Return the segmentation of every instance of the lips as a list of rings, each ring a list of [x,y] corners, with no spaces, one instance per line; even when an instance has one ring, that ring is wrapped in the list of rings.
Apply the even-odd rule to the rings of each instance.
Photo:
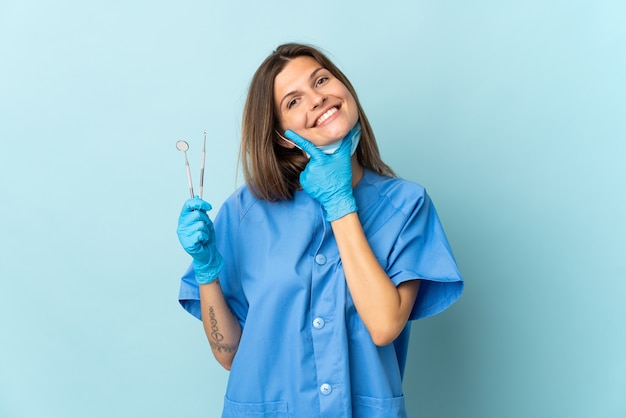
[[[320,125],[333,115],[339,110],[338,107],[332,107],[326,111],[315,121],[315,125],[316,127]]]

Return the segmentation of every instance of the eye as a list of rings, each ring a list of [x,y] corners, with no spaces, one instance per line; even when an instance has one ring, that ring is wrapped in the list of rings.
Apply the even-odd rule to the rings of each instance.
[[[323,77],[318,78],[315,83],[316,87],[321,85],[328,81],[329,79],[329,77],[325,76],[321,76]]]
[[[290,109],[298,103],[298,99],[296,98],[292,98],[287,104],[287,109]]]

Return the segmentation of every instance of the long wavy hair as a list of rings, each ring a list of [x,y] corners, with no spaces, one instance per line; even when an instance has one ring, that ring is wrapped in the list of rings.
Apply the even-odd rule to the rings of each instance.
[[[242,123],[242,138],[239,157],[247,185],[256,197],[270,201],[275,201],[291,199],[295,191],[300,188],[299,176],[309,160],[300,149],[283,147],[279,143],[279,122],[273,95],[275,78],[284,68],[289,61],[302,56],[311,57],[343,83],[356,101],[361,128],[361,139],[356,151],[357,159],[361,165],[379,174],[392,177],[396,176],[392,169],[382,161],[372,128],[359,101],[355,90],[345,75],[321,52],[313,46],[303,44],[290,43],[281,45],[263,61],[252,78],[244,108]]]

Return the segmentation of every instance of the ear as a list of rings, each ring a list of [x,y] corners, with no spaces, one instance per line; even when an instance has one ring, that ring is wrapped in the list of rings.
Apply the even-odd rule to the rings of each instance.
[[[281,146],[285,148],[292,149],[296,147],[296,146],[293,142],[288,139],[277,130],[275,130],[276,136],[277,134],[276,141],[280,146]]]

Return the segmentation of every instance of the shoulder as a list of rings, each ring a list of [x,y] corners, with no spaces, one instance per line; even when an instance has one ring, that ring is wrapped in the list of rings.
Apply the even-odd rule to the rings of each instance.
[[[365,169],[362,181],[367,185],[377,188],[380,192],[385,194],[392,193],[396,193],[409,192],[422,194],[425,193],[425,187],[419,184],[402,178],[384,176],[376,173],[368,169]]]
[[[235,221],[242,222],[246,219],[250,221],[258,221],[264,219],[264,217],[275,217],[284,215],[286,211],[288,216],[296,205],[301,209],[303,205],[314,206],[312,204],[313,200],[302,192],[296,192],[295,197],[291,199],[276,201],[271,201],[255,196],[247,185],[240,187],[225,200],[219,212],[219,216],[223,218],[227,217],[231,223]]]
[[[405,211],[410,211],[417,206],[419,206],[425,201],[429,200],[425,187],[417,183],[401,178],[397,178],[380,175],[365,168],[364,177],[359,184],[360,192],[369,196],[370,199],[377,197],[385,200],[395,208]]]
[[[221,217],[225,216],[232,219],[233,218],[240,220],[256,205],[262,200],[254,196],[247,185],[243,186],[241,186],[226,199],[220,209],[219,213]]]

